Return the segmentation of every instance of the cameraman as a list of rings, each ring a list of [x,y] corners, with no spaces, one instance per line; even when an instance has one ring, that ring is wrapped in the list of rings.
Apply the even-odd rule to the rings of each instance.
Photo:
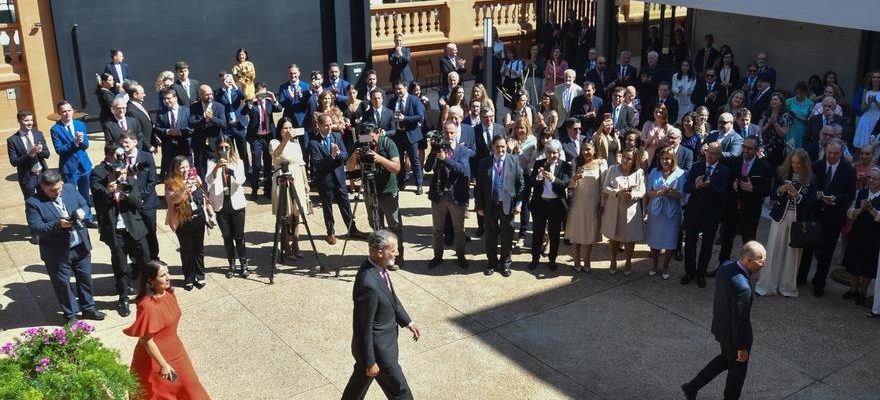
[[[376,198],[378,221],[379,226],[372,226],[374,221],[370,221],[372,229],[376,230],[384,228],[384,224],[401,239],[398,243],[398,264],[389,268],[395,270],[404,263],[404,257],[402,227],[399,205],[399,190],[397,184],[397,175],[401,169],[398,148],[392,140],[385,136],[385,130],[378,127],[367,125],[371,141],[367,144],[358,143],[357,147],[346,163],[346,168],[352,172],[363,165],[373,164],[376,193],[372,194]],[[368,215],[372,215],[373,210],[371,206],[372,202],[366,201]],[[362,182],[362,187],[366,186],[368,182]],[[374,99],[378,93],[374,92]],[[379,99],[381,105],[381,95]],[[359,127],[359,131],[364,128]]]
[[[434,256],[427,268],[435,268],[442,262],[444,243],[443,237],[444,223],[448,212],[452,220],[455,247],[459,267],[463,269],[469,268],[465,255],[464,219],[466,214],[469,197],[468,185],[470,176],[469,159],[474,152],[463,144],[454,140],[459,131],[454,123],[449,122],[444,125],[442,141],[438,142],[432,139],[431,152],[425,163],[425,172],[435,171],[429,188],[428,197],[431,201],[433,228],[433,236]]]
[[[148,246],[147,260],[159,260],[159,245],[156,231],[157,221],[157,210],[161,204],[155,188],[158,182],[155,161],[152,153],[143,150],[138,147],[138,137],[134,132],[128,131],[120,135],[119,144],[124,152],[124,155],[119,156],[119,160],[127,167],[129,176],[138,183],[136,195],[140,197],[142,204],[140,212],[147,229],[146,241]]]
[[[140,269],[149,259],[149,251],[146,238],[148,230],[141,213],[143,202],[139,195],[140,191],[139,182],[129,173],[129,169],[124,160],[126,154],[113,142],[106,144],[104,152],[105,158],[98,167],[93,169],[90,178],[90,185],[96,213],[99,223],[100,240],[109,246],[111,254],[111,260],[118,297],[117,311],[121,317],[127,317],[130,313],[129,294],[134,292],[132,281],[137,279]],[[135,264],[133,270],[128,262],[129,255]],[[138,141],[127,139],[124,135],[122,141],[130,141],[136,145]]]

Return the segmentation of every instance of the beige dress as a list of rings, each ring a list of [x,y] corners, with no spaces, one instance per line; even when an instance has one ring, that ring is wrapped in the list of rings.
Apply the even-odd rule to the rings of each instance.
[[[645,181],[642,169],[638,168],[631,174],[627,176],[622,174],[619,164],[611,167],[605,175],[603,182],[603,200],[604,204],[601,223],[601,234],[611,240],[628,243],[644,241],[645,236],[642,212],[641,199],[645,193]],[[630,189],[631,198],[625,203],[621,190]]]
[[[310,205],[308,194],[305,188],[306,180],[303,170],[305,163],[299,143],[295,141],[289,141],[285,146],[282,154],[278,157],[273,157],[273,170],[279,170],[282,161],[290,161],[289,171],[292,175],[296,194],[306,212],[310,213],[309,209]],[[272,208],[273,216],[276,212],[279,192],[276,178],[281,174],[280,170],[273,175],[272,198]],[[298,214],[297,209],[294,203],[290,202],[288,209],[288,216],[293,216]],[[275,150],[282,143],[278,140],[274,139],[270,141],[270,151],[274,154]]]
[[[600,159],[598,163],[594,164],[593,168],[583,169],[583,178],[576,182],[572,178],[571,185],[573,192],[570,201],[570,206],[567,219],[565,237],[575,244],[588,245],[602,242],[599,217],[596,212],[601,202],[603,178],[608,169],[605,160]],[[584,167],[578,167],[576,174]]]

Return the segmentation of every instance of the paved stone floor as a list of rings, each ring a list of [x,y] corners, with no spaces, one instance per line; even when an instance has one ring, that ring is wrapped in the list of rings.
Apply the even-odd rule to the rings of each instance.
[[[674,263],[673,279],[648,278],[647,247],[638,245],[632,277],[607,274],[607,249],[603,244],[595,250],[592,274],[573,273],[569,256],[560,257],[566,266],[554,273],[543,267],[532,273],[523,268],[528,256],[517,251],[512,277],[483,276],[482,241],[467,243],[471,269],[458,270],[451,251],[446,252],[449,261],[432,271],[425,267],[432,254],[428,198],[402,193],[408,268],[392,274],[397,290],[410,315],[422,326],[424,336],[417,344],[401,333],[401,363],[417,399],[680,399],[679,385],[693,376],[718,350],[709,332],[713,282],[705,289],[677,284],[682,265]],[[208,284],[203,290],[178,291],[183,313],[179,331],[205,387],[217,399],[338,399],[351,371],[351,287],[356,268],[362,262],[366,249],[364,242],[350,242],[345,257],[340,258],[342,243],[326,245],[320,210],[309,218],[324,265],[343,266],[341,278],[313,273],[316,261],[312,251],[305,260],[279,269],[274,285],[268,285],[267,270],[273,220],[268,203],[248,203],[246,237],[251,259],[260,269],[248,279],[225,279],[222,241],[217,231],[207,237]],[[825,298],[815,299],[807,286],[799,298],[756,298],[753,311],[755,343],[743,397],[753,399],[880,399],[880,323],[864,318],[867,309],[839,299],[844,287],[832,283]],[[35,246],[28,243],[22,202],[7,158],[0,159],[1,222],[7,226],[0,235],[0,341],[6,341],[25,327],[60,323],[59,309]],[[108,250],[92,232],[95,290],[99,307],[108,313],[107,320],[97,323],[97,335],[129,361],[136,341],[121,332],[135,317],[121,318],[113,310],[115,300]],[[171,263],[176,286],[182,284],[176,236],[166,227],[160,225],[161,258]],[[721,398],[722,378],[703,390],[704,398]],[[95,138],[90,153],[97,160],[104,143]],[[374,384],[368,399],[383,398],[381,390]],[[366,227],[363,206],[359,206],[357,218]],[[477,220],[470,218],[466,226],[473,228]],[[758,237],[766,237],[766,221]]]

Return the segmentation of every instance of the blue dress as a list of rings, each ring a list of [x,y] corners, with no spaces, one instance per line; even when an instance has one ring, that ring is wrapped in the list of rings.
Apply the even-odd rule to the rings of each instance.
[[[660,196],[650,199],[647,209],[647,243],[650,248],[672,250],[676,249],[681,222],[682,206],[681,200],[666,196]],[[666,187],[675,188],[683,194],[687,175],[683,169],[677,168],[665,180],[661,170],[657,168],[652,171],[646,184],[646,191],[655,191]]]

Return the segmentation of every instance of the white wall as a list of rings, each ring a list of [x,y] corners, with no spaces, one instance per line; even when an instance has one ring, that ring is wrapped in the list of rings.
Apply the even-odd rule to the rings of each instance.
[[[777,72],[777,88],[791,91],[797,81],[807,81],[810,75],[816,74],[823,78],[825,71],[832,70],[838,74],[838,79],[848,100],[855,90],[857,83],[856,77],[861,31],[857,30],[803,23],[702,10],[694,10],[695,14],[692,48],[700,48],[703,44],[703,36],[710,33],[714,35],[716,49],[725,44],[731,45],[736,62],[744,75],[747,64],[754,60],[757,52],[767,52],[769,59],[769,63]]]

